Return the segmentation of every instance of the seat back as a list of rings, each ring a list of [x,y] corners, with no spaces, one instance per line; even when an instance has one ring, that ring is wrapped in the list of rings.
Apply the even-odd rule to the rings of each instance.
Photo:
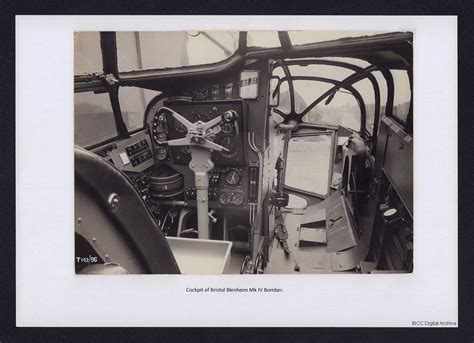
[[[74,147],[75,173],[75,231],[85,239],[94,249],[103,261],[116,263],[131,273],[176,274],[180,273],[177,263],[165,238],[144,201],[128,178],[118,169],[100,157],[80,147]]]

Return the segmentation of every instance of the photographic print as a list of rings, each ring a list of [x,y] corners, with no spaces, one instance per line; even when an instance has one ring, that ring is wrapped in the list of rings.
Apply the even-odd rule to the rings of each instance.
[[[114,32],[80,31],[74,33],[74,218],[75,242],[74,261],[76,274],[340,274],[411,273],[413,269],[413,145],[413,32],[343,31],[121,31]]]

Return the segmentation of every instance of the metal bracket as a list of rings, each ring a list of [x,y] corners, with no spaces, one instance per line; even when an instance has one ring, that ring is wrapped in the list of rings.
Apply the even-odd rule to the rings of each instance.
[[[114,75],[110,73],[111,74],[101,75],[105,81],[106,81],[109,86],[113,86],[119,82]]]

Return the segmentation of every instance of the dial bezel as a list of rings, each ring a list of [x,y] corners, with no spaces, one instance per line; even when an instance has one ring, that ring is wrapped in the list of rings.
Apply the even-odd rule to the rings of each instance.
[[[232,204],[233,195],[230,191],[223,189],[219,194],[219,195],[218,199],[220,204],[225,205]],[[223,201],[222,197],[226,197],[225,200],[226,201]]]
[[[237,191],[235,191],[234,193],[233,191],[231,203],[234,205],[239,206],[245,203],[245,198],[243,192]],[[241,201],[236,202],[238,201],[234,200],[236,196],[239,196],[241,200]]]
[[[168,156],[168,152],[166,148],[161,147],[157,149],[156,150],[156,157],[158,161],[164,161]],[[160,156],[160,152],[163,152],[164,150],[164,157],[162,158],[158,157]]]
[[[219,152],[224,158],[231,158],[237,155],[239,151],[239,143],[238,139],[235,135],[229,134],[224,134],[216,140],[216,143],[227,148],[222,142],[225,138],[230,137],[233,141],[232,149],[229,149],[229,151],[225,151],[223,150]]]
[[[226,171],[224,177],[226,184],[233,186],[241,184],[242,180],[242,174],[236,169],[228,169],[230,170]],[[232,173],[238,176],[238,178],[236,182],[230,182],[228,179],[228,178],[231,173]]]

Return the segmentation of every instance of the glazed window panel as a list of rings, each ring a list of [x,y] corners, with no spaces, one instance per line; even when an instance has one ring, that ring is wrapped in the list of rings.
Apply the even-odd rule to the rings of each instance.
[[[411,99],[411,91],[409,79],[407,71],[403,70],[391,70],[393,78],[394,84],[394,96],[393,111],[392,115],[400,124],[405,125],[406,123],[409,111]]]
[[[320,195],[326,195],[328,190],[328,180],[329,176],[332,136],[324,134],[320,135],[301,137],[295,137],[290,140],[288,144],[288,151],[285,178],[285,185],[294,188]]]
[[[144,127],[144,116],[147,105],[154,96],[160,94],[160,92],[134,87],[120,87],[119,92],[119,98],[122,116],[129,132],[131,132]]]
[[[118,135],[115,123],[115,120],[108,93],[96,94],[92,92],[74,93],[74,144],[78,145],[82,147],[87,147],[110,139]]]
[[[74,32],[74,74],[76,75],[80,74],[99,73],[103,73],[102,54],[100,43],[100,32]]]
[[[228,58],[235,53],[238,47],[238,43],[239,35],[237,31],[194,31],[128,32],[125,31],[116,33],[118,67],[120,71],[126,71],[169,68],[174,68],[186,66],[199,65],[219,62]]]

